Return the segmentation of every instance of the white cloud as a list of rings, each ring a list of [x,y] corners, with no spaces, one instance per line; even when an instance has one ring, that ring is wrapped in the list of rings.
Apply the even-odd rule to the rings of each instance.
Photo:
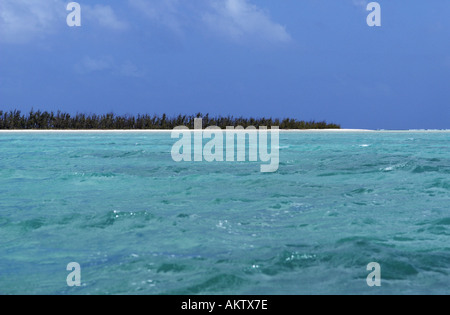
[[[136,9],[140,11],[148,18],[156,23],[163,25],[168,28],[177,33],[182,33],[182,25],[184,24],[183,9],[183,4],[178,1],[180,0],[155,0],[151,1],[143,0],[129,0],[130,5]]]
[[[27,41],[35,37],[41,37],[47,34],[54,32],[59,24],[64,25],[66,16],[64,1],[58,0],[47,0],[43,1],[27,0],[0,0],[0,40],[2,41],[19,43]]]
[[[139,70],[139,68],[129,60],[122,62],[116,62],[114,58],[110,56],[104,56],[97,58],[93,58],[86,56],[76,64],[75,63],[74,69],[77,73],[82,75],[94,73],[99,72],[106,72],[110,74],[128,77],[143,77],[143,71]]]
[[[209,28],[218,32],[234,40],[239,40],[249,38],[253,38],[269,42],[289,42],[291,37],[283,26],[272,21],[267,12],[264,11],[255,5],[249,3],[248,0],[219,0],[211,3],[212,10],[203,15],[203,19]]]
[[[75,69],[78,73],[83,74],[87,74],[89,73],[103,71],[112,69],[113,65],[113,58],[109,56],[107,56],[95,59],[92,58],[87,56],[88,57],[85,57],[79,62],[75,65]]]
[[[148,18],[154,22],[164,26],[179,34],[183,34],[190,28],[198,27],[204,30],[207,30],[233,40],[256,40],[268,42],[289,42],[291,39],[284,26],[272,21],[268,13],[246,0],[201,0],[191,1],[169,0],[155,0],[151,1],[141,0],[129,0],[130,5],[140,11]]]
[[[66,8],[68,1],[62,0],[0,0],[0,41],[4,42],[19,43],[24,43],[36,38],[41,39],[49,35],[57,32],[67,26],[66,19],[68,12]],[[106,5],[96,5],[92,6],[81,4],[82,28],[84,24],[84,19],[98,23],[101,27],[116,30],[122,30],[127,28],[127,24],[119,20],[111,7]]]
[[[124,30],[128,28],[128,24],[125,22],[118,19],[113,9],[108,5],[96,5],[92,6],[86,5],[82,5],[82,12],[86,14],[82,16],[90,20],[96,21],[102,27],[114,30]]]
[[[128,0],[130,5],[141,12],[150,20],[169,29],[175,33],[180,34],[197,29],[206,30],[233,40],[255,40],[267,42],[287,42],[292,39],[284,27],[271,19],[268,13],[252,3],[248,0],[197,0],[193,1],[171,0]],[[0,0],[0,42],[27,42],[33,39],[41,39],[51,34],[56,33],[67,27],[66,22],[67,13],[66,6],[69,0]],[[101,27],[115,31],[125,30],[129,28],[128,23],[117,15],[112,6],[101,4],[81,4],[81,11],[82,27],[88,27],[95,24]]]

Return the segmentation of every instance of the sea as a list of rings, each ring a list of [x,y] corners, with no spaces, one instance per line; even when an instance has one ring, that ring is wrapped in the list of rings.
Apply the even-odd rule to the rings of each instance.
[[[167,132],[0,133],[0,294],[150,294],[212,295],[391,294],[450,294],[450,131],[414,131],[322,132],[280,132],[279,145],[280,162],[277,172],[261,173],[260,162],[174,162],[170,152],[176,140]],[[370,263],[378,263],[380,286],[373,286]],[[67,268],[73,262],[79,265],[78,269]]]

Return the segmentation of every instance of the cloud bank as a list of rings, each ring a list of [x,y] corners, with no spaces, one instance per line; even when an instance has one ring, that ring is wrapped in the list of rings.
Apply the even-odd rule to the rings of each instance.
[[[237,41],[255,40],[269,42],[287,42],[291,40],[291,36],[287,32],[285,27],[273,21],[267,12],[259,8],[257,5],[251,4],[249,0],[195,0],[191,1],[169,0],[156,0],[152,1],[138,0],[129,0],[130,5],[141,12],[154,23],[164,26],[178,34],[184,34],[196,27],[221,37]]]
[[[66,23],[66,17],[69,12],[65,10],[69,1],[57,0],[0,0],[0,41],[11,43],[25,43],[35,39],[41,39],[47,36],[58,32],[62,29],[68,27]],[[92,22],[103,28],[114,30],[123,30],[127,28],[127,23],[118,19],[113,9],[107,5],[82,5],[82,25],[86,22]]]
[[[153,27],[164,27],[177,34],[184,35],[191,32],[200,30],[218,37],[235,41],[256,41],[272,43],[283,43],[288,42],[292,39],[284,26],[272,20],[268,12],[249,0],[194,0],[190,1],[170,0],[129,0],[125,4],[121,3],[122,15],[128,15],[128,20],[137,12],[153,23]],[[41,39],[67,28],[66,21],[67,14],[66,7],[68,0],[0,0],[0,41],[5,42],[25,43],[34,39]],[[121,31],[129,29],[129,22],[118,15],[111,5],[90,3],[86,4],[80,2],[82,13],[82,27],[95,25],[105,29],[116,31]]]
[[[36,37],[41,37],[56,31],[56,26],[65,23],[65,3],[59,0],[47,0],[43,1],[27,0],[0,0],[0,40],[8,42],[25,42]]]
[[[272,21],[268,13],[264,11],[257,6],[250,3],[246,0],[227,0],[223,1],[211,1],[211,10],[203,15],[203,20],[209,28],[233,40],[245,40],[249,38],[255,39],[268,42],[289,42],[292,38],[287,32],[284,26]]]

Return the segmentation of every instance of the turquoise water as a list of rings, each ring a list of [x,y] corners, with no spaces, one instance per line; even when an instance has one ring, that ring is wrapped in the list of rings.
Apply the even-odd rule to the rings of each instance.
[[[0,134],[0,294],[266,294],[359,294],[450,293],[450,132],[433,132],[315,133],[280,133],[280,167],[277,173],[259,173],[259,163],[201,162],[173,162],[169,152],[174,142],[169,133],[103,134]],[[366,265],[377,261],[381,266],[382,287],[372,288],[366,284]],[[81,265],[82,287],[68,287],[66,266],[69,262],[77,262]]]

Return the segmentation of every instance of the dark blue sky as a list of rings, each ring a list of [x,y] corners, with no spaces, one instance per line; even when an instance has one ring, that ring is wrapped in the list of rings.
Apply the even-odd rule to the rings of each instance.
[[[312,119],[340,123],[344,128],[399,129],[422,128],[450,129],[450,0],[379,1],[382,9],[382,27],[370,27],[366,23],[368,0],[286,0],[282,1],[266,0],[103,0],[79,1],[82,8],[82,27],[69,28],[66,23],[65,0],[0,0],[0,109],[33,109],[94,113],[114,112],[120,114],[150,113],[187,114],[199,112],[226,115],[289,117],[308,120]]]

